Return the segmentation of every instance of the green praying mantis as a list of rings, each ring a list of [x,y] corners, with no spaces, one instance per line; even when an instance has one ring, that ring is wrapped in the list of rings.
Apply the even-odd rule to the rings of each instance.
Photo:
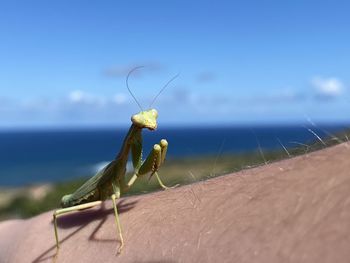
[[[57,218],[62,215],[75,211],[87,209],[99,205],[104,201],[110,198],[113,203],[115,217],[115,221],[120,240],[119,254],[122,250],[124,243],[116,202],[120,197],[124,193],[133,185],[137,178],[151,172],[150,176],[155,175],[160,185],[164,189],[169,189],[162,182],[157,172],[159,168],[163,163],[167,154],[168,142],[163,138],[159,143],[154,145],[146,160],[142,161],[142,129],[146,128],[153,131],[157,128],[157,121],[158,113],[155,109],[151,109],[144,111],[129,87],[128,82],[129,77],[132,72],[142,67],[137,67],[130,71],[126,78],[126,85],[128,90],[142,111],[132,116],[131,119],[132,124],[124,140],[119,153],[108,165],[87,181],[78,189],[74,193],[63,196],[61,202],[61,209],[56,210],[53,215],[54,228],[56,243],[56,250],[58,253],[59,247],[59,241],[57,227]],[[134,170],[132,177],[126,183],[126,167],[130,151]],[[155,97],[151,103],[150,108],[160,94],[178,75],[169,80],[166,84]]]

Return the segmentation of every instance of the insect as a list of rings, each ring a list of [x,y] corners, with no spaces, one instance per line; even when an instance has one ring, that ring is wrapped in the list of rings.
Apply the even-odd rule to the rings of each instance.
[[[63,196],[61,202],[61,209],[56,210],[53,215],[54,228],[56,243],[56,250],[59,251],[59,243],[57,227],[57,218],[64,214],[93,207],[99,205],[104,201],[110,198],[113,203],[115,217],[115,221],[121,244],[117,252],[120,253],[124,245],[124,242],[116,202],[120,197],[124,193],[133,185],[137,178],[151,172],[150,177],[155,175],[160,185],[164,189],[169,189],[162,182],[157,172],[164,161],[167,153],[168,143],[164,138],[159,143],[154,145],[152,150],[144,161],[142,161],[142,129],[146,128],[153,131],[157,128],[157,121],[158,113],[155,109],[143,110],[141,106],[129,88],[128,81],[130,74],[141,67],[137,67],[129,72],[126,79],[126,85],[128,90],[142,111],[132,116],[131,119],[132,124],[124,140],[119,153],[108,165],[87,181],[78,189],[74,193]],[[134,171],[132,176],[127,183],[125,177],[128,158],[130,151]],[[160,94],[178,75],[176,75],[163,87],[151,103],[150,108],[156,99]]]

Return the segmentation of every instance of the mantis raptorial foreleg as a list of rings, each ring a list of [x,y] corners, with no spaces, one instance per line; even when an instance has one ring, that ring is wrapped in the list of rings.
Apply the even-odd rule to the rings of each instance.
[[[176,187],[176,185],[172,187],[167,187],[169,186],[164,185],[159,176],[157,172],[154,173],[159,184],[162,188],[166,190],[167,189],[171,189],[175,187]]]
[[[56,241],[56,245],[57,251],[59,248],[59,244],[57,228],[57,218],[61,215],[71,212],[77,211],[93,207],[101,204],[103,202],[101,201],[95,201],[93,202],[87,203],[70,207],[59,209],[55,211],[53,215],[54,227]]]
[[[161,150],[161,164],[163,164],[165,160],[166,155],[168,147],[168,142],[164,139],[163,138],[160,142]],[[170,189],[174,188],[179,185],[178,184],[174,186],[170,187],[164,185],[159,176],[157,171],[158,169],[154,172],[154,173],[157,179],[160,186],[164,189]]]
[[[147,157],[142,164],[139,169],[135,169],[135,173],[134,174],[131,178],[128,183],[125,187],[126,190],[131,187],[138,177],[146,174],[150,172],[151,172],[151,175],[155,174],[158,181],[160,185],[163,189],[169,189],[169,187],[165,186],[162,182],[157,172],[160,166],[164,161],[166,156],[168,145],[167,141],[164,139],[162,139],[159,144],[155,144],[153,148]],[[134,156],[133,154],[132,158],[135,160],[139,159],[138,155]],[[134,163],[138,163],[136,162],[134,160]],[[137,150],[134,151],[137,152]]]
[[[168,147],[168,142],[164,139],[163,138],[160,142],[161,150],[161,164],[163,164],[165,160],[166,155]]]

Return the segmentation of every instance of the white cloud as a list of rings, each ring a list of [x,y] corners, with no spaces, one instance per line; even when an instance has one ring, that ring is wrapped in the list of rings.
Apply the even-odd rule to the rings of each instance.
[[[118,93],[114,95],[112,99],[113,102],[118,105],[124,104],[127,100],[127,96],[123,93]]]
[[[111,96],[106,96],[95,94],[90,93],[80,90],[73,90],[68,94],[67,98],[69,103],[76,105],[82,105],[97,106],[101,107],[102,106],[122,105],[126,103],[128,101],[128,97],[126,94],[122,93],[117,93]]]
[[[102,96],[85,92],[86,91],[78,90],[72,90],[68,95],[68,100],[70,103],[77,104],[90,104],[98,106],[102,106],[106,104],[106,98]]]
[[[317,96],[324,98],[334,98],[339,96],[343,94],[345,88],[344,85],[339,79],[335,78],[327,78],[315,77],[311,82],[313,87],[315,90],[317,94]]]
[[[81,102],[85,100],[87,95],[86,94],[86,93],[80,90],[75,90],[71,92],[70,92],[68,96],[69,101],[75,103],[77,103]]]
[[[320,101],[342,95],[346,91],[344,85],[338,78],[314,78],[312,82],[314,93],[306,92],[291,88],[285,88],[272,90],[268,89],[258,94],[235,96],[235,89],[222,93],[205,91],[197,91],[193,89],[184,87],[178,87],[163,94],[154,105],[160,113],[160,124],[181,123],[185,124],[217,122],[244,122],[258,120],[285,120],[291,118],[298,120],[298,116],[304,116],[305,107],[313,106],[311,112],[306,108],[313,118],[318,115],[320,119],[332,118],[337,109],[341,109],[341,112],[345,112],[345,100],[334,100],[335,103],[328,103],[335,108],[326,107],[321,103],[316,103],[310,97],[315,95]],[[40,97],[21,99],[13,99],[0,97],[0,127],[6,125],[67,125],[130,125],[130,115],[138,111],[138,107],[128,93],[121,91],[117,93],[101,93],[97,90],[91,91],[80,89],[74,89],[59,97],[44,98]],[[140,104],[146,107],[153,97],[141,97]]]

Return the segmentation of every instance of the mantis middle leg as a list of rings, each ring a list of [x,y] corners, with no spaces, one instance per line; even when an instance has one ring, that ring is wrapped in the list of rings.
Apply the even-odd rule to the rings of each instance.
[[[118,254],[122,252],[121,251],[124,245],[124,240],[122,235],[122,231],[120,223],[118,211],[117,207],[116,200],[120,198],[120,188],[119,184],[112,183],[114,194],[112,194],[111,199],[112,199],[115,216],[115,221],[118,233],[119,233],[120,240],[121,244],[118,250]]]
[[[94,207],[95,206],[99,205],[103,202],[101,201],[95,201],[93,202],[87,203],[74,206],[60,209],[56,210],[53,215],[54,227],[56,243],[56,248],[57,252],[59,248],[59,243],[57,227],[57,218],[62,215],[68,213],[75,211],[81,210]]]

